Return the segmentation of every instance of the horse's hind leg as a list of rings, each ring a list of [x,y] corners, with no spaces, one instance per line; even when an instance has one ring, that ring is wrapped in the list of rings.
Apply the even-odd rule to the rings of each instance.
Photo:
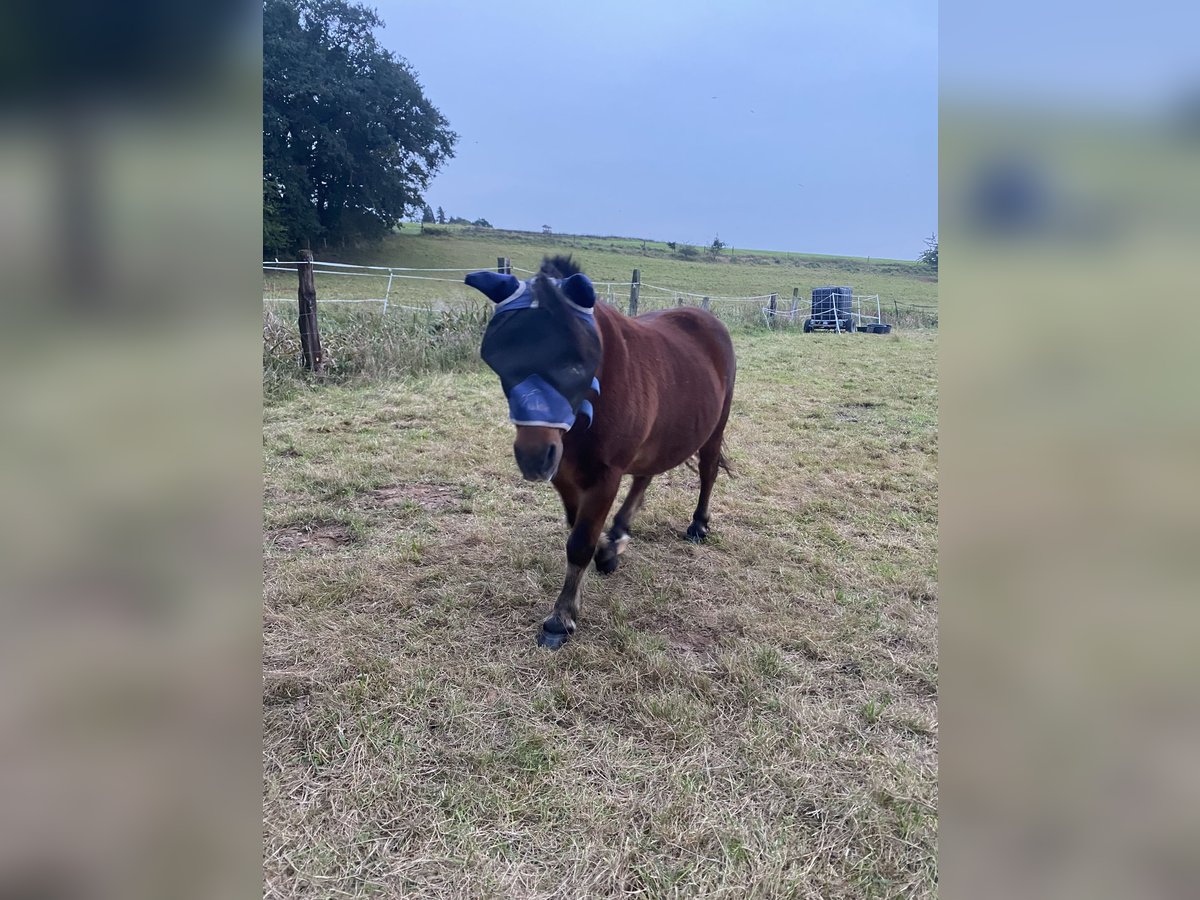
[[[720,428],[699,451],[698,471],[701,483],[699,500],[686,534],[689,541],[696,543],[703,541],[707,535],[710,518],[709,513],[709,501],[719,468],[724,462],[721,450],[724,428]]]
[[[602,542],[595,555],[595,566],[601,574],[611,574],[617,567],[619,555],[623,552],[630,538],[630,523],[633,517],[640,509],[643,503],[645,493],[653,476],[634,476],[628,493],[622,505],[614,517],[612,526],[607,535],[607,539]]]

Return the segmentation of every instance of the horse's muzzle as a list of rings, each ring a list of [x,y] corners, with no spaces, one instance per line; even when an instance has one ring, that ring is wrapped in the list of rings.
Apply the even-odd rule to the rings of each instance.
[[[530,481],[548,481],[552,479],[558,470],[562,455],[562,448],[560,443],[553,442],[529,447],[514,444],[514,456],[518,466],[524,478]]]

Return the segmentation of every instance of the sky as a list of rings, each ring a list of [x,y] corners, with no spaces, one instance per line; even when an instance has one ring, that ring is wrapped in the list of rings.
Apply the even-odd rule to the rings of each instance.
[[[795,2],[679,2],[675,0],[472,3],[459,0],[368,0],[387,23],[378,35],[383,45],[409,61],[429,97],[461,137],[455,154],[425,192],[429,203],[455,216],[487,219],[496,227],[638,237],[708,246],[717,235],[729,247],[914,259],[937,228],[938,23],[936,2],[921,0],[875,3],[846,0]]]

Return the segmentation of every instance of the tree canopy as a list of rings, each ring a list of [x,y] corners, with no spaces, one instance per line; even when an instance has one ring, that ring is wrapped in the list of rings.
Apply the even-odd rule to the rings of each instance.
[[[923,263],[935,271],[938,269],[938,240],[936,234],[925,240],[926,248],[918,257],[918,261]]]
[[[263,0],[263,87],[264,251],[285,252],[322,241],[342,243],[380,237],[425,203],[421,195],[438,169],[452,156],[457,135],[426,96],[408,62],[380,46],[373,33],[384,24],[373,10],[348,0]]]

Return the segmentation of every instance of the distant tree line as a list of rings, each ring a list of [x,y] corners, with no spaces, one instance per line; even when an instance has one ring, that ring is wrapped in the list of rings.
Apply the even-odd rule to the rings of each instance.
[[[384,236],[413,212],[429,208],[421,195],[439,169],[452,157],[458,137],[425,94],[408,62],[382,47],[373,33],[384,24],[375,11],[349,0],[263,0],[263,242],[266,253],[285,253],[324,242],[342,244]]]
[[[431,205],[424,204],[420,221],[423,224],[435,224],[468,225],[485,228],[492,228],[492,224],[483,218],[472,220],[455,216],[447,217],[442,207],[438,207],[435,215]]]

